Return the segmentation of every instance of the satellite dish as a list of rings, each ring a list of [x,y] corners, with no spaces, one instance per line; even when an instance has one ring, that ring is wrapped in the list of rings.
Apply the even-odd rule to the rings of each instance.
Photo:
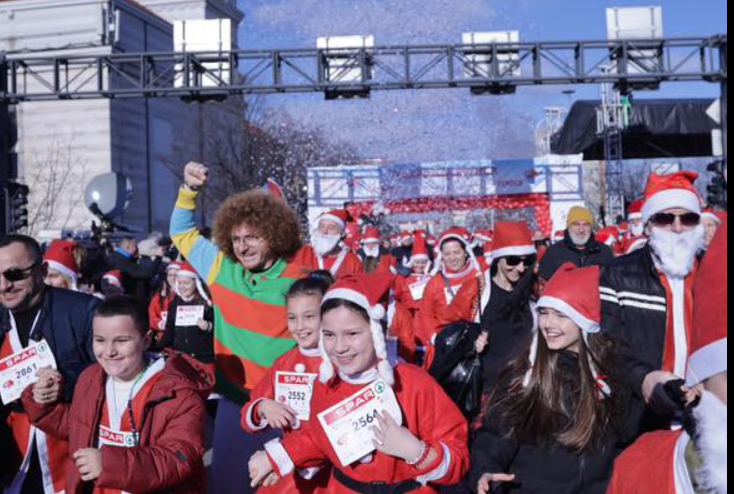
[[[120,173],[106,173],[93,178],[88,185],[85,191],[85,203],[87,207],[94,215],[108,220],[112,220],[121,216],[131,203],[133,189],[131,181],[124,175]]]

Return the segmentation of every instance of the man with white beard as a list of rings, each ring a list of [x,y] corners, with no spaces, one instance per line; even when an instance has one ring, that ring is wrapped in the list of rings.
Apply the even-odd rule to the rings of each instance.
[[[614,253],[609,246],[599,242],[594,232],[596,224],[593,213],[589,209],[581,207],[574,207],[569,212],[567,219],[567,228],[564,238],[550,247],[544,255],[540,263],[538,275],[542,285],[550,280],[559,268],[569,262],[578,267],[598,266],[603,267],[611,263],[614,258]]]
[[[664,176],[653,174],[647,184],[642,211],[643,221],[649,241],[646,246],[626,256],[618,258],[604,270],[601,282],[602,310],[602,329],[618,340],[624,360],[624,374],[627,378],[634,398],[630,407],[630,440],[642,433],[677,426],[685,403],[691,398],[692,390],[684,385],[683,379],[689,354],[692,326],[693,285],[699,256],[704,246],[704,233],[701,224],[701,200],[694,185],[698,175],[689,171]]]
[[[378,228],[367,228],[362,239],[362,247],[357,254],[362,261],[363,269],[366,274],[375,273],[386,273],[397,274],[397,259],[388,252],[382,248],[382,243]]]
[[[685,429],[677,431],[661,431],[644,436],[618,459],[608,494],[727,494],[727,403],[727,338],[727,229],[725,224],[715,239],[700,269],[694,290],[694,328],[691,341],[691,351],[686,376],[686,385],[700,394],[700,401],[686,411]]]
[[[629,230],[620,240],[617,246],[619,255],[626,255],[645,246],[648,240],[645,234],[645,226],[643,222],[642,209],[644,202],[643,198],[631,203],[628,212]]]
[[[346,236],[347,225],[352,219],[350,213],[346,210],[333,210],[319,217],[316,229],[311,236],[311,245],[304,246],[295,257],[294,262],[298,263],[313,271],[322,270],[329,270],[335,278],[353,274],[361,274],[363,270],[361,261],[358,256],[342,243]]]

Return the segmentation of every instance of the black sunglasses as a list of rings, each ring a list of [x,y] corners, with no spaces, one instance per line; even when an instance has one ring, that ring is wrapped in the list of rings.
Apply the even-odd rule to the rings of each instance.
[[[25,269],[15,268],[10,269],[0,274],[1,277],[5,278],[8,282],[13,283],[18,282],[24,280],[28,278],[32,275],[32,271],[40,265],[40,263],[35,263],[35,264]]]
[[[523,263],[525,267],[530,267],[534,265],[536,261],[536,256],[528,256],[524,257],[518,256],[510,256],[504,258],[506,263],[510,267],[516,267]]]
[[[665,227],[672,226],[676,221],[679,218],[682,225],[686,227],[695,227],[699,225],[701,220],[701,215],[693,212],[681,214],[680,215],[672,213],[658,213],[652,216],[651,220],[654,225],[661,227]]]

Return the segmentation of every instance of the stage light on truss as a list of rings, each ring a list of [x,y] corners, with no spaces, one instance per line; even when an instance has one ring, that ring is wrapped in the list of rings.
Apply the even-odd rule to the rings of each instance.
[[[472,47],[464,49],[464,72],[467,79],[477,80],[477,86],[471,89],[472,94],[512,94],[516,92],[516,85],[504,83],[496,80],[520,77],[522,72],[519,63],[519,47],[513,44],[520,43],[520,32],[516,30],[508,31],[478,32],[463,33],[462,37],[463,45]],[[496,81],[483,83],[482,80],[494,79]],[[494,44],[499,44],[496,50],[492,49]]]
[[[661,42],[656,42],[664,37],[663,24],[663,11],[661,6],[650,6],[646,7],[615,7],[606,9],[607,23],[607,33],[609,41],[632,41],[626,60],[620,50],[613,50],[611,59],[616,61],[618,74],[626,73],[635,76],[635,80],[629,82],[626,88],[618,89],[645,90],[658,90],[660,85],[659,79],[652,77],[648,79],[639,76],[665,72],[663,56],[664,50]]]
[[[367,35],[354,35],[356,36],[320,37],[317,41],[317,47],[320,51],[321,69],[320,77],[326,84],[339,84],[340,87],[326,89],[325,94],[327,100],[339,99],[370,98],[370,89],[365,85],[373,78],[374,64],[373,54],[375,45],[375,36]]]

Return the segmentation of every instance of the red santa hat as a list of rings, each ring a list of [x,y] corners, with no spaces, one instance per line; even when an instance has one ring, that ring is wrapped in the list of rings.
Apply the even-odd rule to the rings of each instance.
[[[342,227],[342,229],[346,229],[348,223],[350,223],[353,219],[350,213],[345,209],[338,210],[333,210],[324,214],[319,217],[319,221],[324,220],[331,221],[336,223]]]
[[[617,229],[614,227],[610,227],[601,229],[596,233],[596,237],[599,242],[604,244],[612,248],[618,241],[617,237],[618,233]]]
[[[495,233],[492,229],[480,229],[475,232],[474,238],[482,242],[483,243],[490,242],[493,240]]]
[[[563,241],[565,238],[566,233],[565,230],[559,230],[554,233],[553,238],[553,243],[557,243]]]
[[[382,322],[387,317],[387,312],[381,301],[389,292],[395,280],[395,275],[383,273],[375,273],[366,275],[350,275],[340,278],[330,289],[323,298],[322,306],[332,300],[346,300],[355,304],[365,310],[370,318],[372,337],[376,355],[379,361],[377,368],[379,375],[390,386],[394,386],[394,377],[393,368],[388,359],[387,347]],[[335,371],[333,364],[326,353],[323,343],[323,332],[321,336],[320,347],[322,362],[319,372],[319,378],[322,383],[327,383],[334,377]]]
[[[123,290],[122,277],[122,272],[119,270],[114,270],[108,272],[104,275],[102,279],[106,281],[111,285]]]
[[[170,263],[169,263],[167,267],[166,266],[166,271],[177,271],[181,269],[182,265],[180,262],[175,261]]]
[[[372,227],[366,229],[362,237],[361,241],[362,243],[373,242],[381,242],[381,237],[378,229]]]
[[[472,236],[469,231],[463,228],[453,228],[444,232],[439,238],[436,246],[437,254],[434,270],[432,274],[436,274],[443,269],[443,261],[441,249],[446,242],[453,241],[458,241],[465,249],[468,254],[471,263],[474,269],[481,271],[481,268],[472,249]],[[444,272],[444,275],[450,277],[451,274]]]
[[[630,204],[628,212],[628,221],[632,221],[643,218],[642,211],[644,203],[644,199],[639,199]]]
[[[498,222],[495,228],[494,238],[492,244],[492,259],[496,260],[504,257],[515,256],[523,257],[524,256],[537,255],[537,251],[532,232],[526,222]]]
[[[58,240],[51,243],[44,257],[44,261],[49,268],[59,272],[71,281],[72,289],[76,290],[79,272],[79,268],[74,255],[74,251],[77,247],[77,243],[72,241]]]
[[[637,236],[628,238],[624,241],[622,246],[622,250],[625,254],[629,254],[638,250],[646,246],[648,242],[648,237],[644,236]]]
[[[714,221],[718,224],[722,224],[722,218],[719,214],[719,213],[711,209],[705,209],[702,213],[702,218],[706,218],[710,219]]]
[[[644,196],[644,205],[642,209],[643,222],[647,224],[654,215],[669,209],[680,208],[701,214],[702,201],[694,184],[698,177],[698,173],[687,171],[666,175],[653,174],[649,177]]]
[[[195,280],[198,293],[208,304],[211,304],[211,301],[203,286],[202,281],[200,276],[193,266],[188,262],[184,262],[180,264],[180,268],[176,274],[178,278],[182,278],[191,279]],[[180,296],[180,292],[177,285],[175,288],[176,293]]]
[[[400,243],[411,240],[414,240],[414,236],[412,232],[404,231],[400,233],[399,240]]]
[[[701,265],[694,288],[694,318],[690,352],[686,376],[687,386],[691,387],[727,370],[727,271],[727,224],[725,223],[717,234]]]
[[[272,196],[285,201],[285,195],[282,189],[278,183],[272,178],[268,178],[266,184],[263,188],[265,190]]]
[[[537,304],[538,309],[553,309],[567,317],[580,328],[585,343],[588,347],[588,335],[599,333],[601,321],[600,270],[598,266],[579,268],[571,263],[566,263],[558,270],[545,287],[542,295]],[[589,365],[599,387],[601,397],[610,395],[611,391],[608,385],[599,376],[593,357],[589,354]],[[530,368],[525,379],[525,384],[529,385],[536,362],[539,333],[538,329],[532,345],[530,355]]]

